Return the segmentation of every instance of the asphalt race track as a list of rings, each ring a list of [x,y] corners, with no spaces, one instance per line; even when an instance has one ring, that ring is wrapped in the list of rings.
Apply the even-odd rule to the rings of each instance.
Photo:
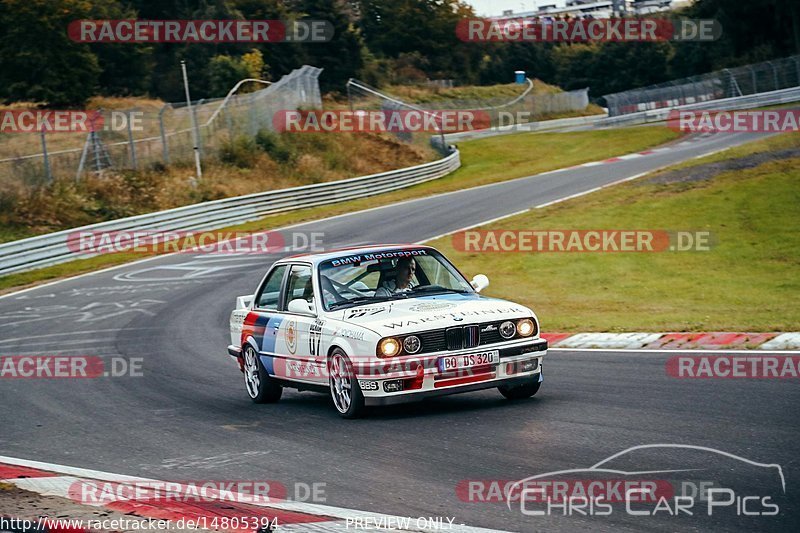
[[[541,392],[533,400],[511,403],[492,390],[374,411],[365,420],[340,420],[326,395],[286,391],[279,405],[255,405],[247,398],[239,371],[227,355],[228,317],[236,296],[251,293],[274,256],[178,255],[162,257],[0,298],[0,355],[55,354],[143,357],[144,377],[86,380],[0,380],[0,455],[167,480],[278,480],[286,485],[324,482],[328,505],[405,516],[444,516],[469,525],[512,531],[593,529],[601,531],[703,529],[744,530],[797,529],[800,430],[797,417],[800,396],[795,380],[681,380],[668,377],[663,369],[669,354],[649,353],[551,351],[544,365],[546,379]],[[456,494],[457,483],[472,479],[514,480],[551,471],[588,467],[631,446],[653,443],[680,443],[715,448],[761,463],[781,464],[787,483],[779,518],[741,518],[734,509],[708,517],[633,517],[620,513],[605,517],[529,517],[500,503],[463,503]],[[373,242],[415,242],[757,138],[755,134],[697,136],[649,156],[546,174],[403,203],[294,227],[296,231],[323,231],[326,248]],[[738,480],[760,487],[762,471],[726,465]],[[652,454],[651,461],[676,459],[673,453]]]

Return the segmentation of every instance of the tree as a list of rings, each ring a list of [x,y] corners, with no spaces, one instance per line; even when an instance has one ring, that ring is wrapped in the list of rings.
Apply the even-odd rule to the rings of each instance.
[[[332,24],[334,32],[333,38],[328,43],[310,43],[303,45],[307,60],[310,64],[324,69],[320,81],[321,88],[325,91],[343,91],[348,79],[355,76],[362,66],[362,53],[363,43],[359,32],[349,19],[347,13],[347,4],[342,0],[304,0],[299,4],[304,18],[326,20]]]
[[[254,49],[242,56],[242,60],[248,72],[248,77],[257,79],[261,79],[265,74],[269,67],[264,62],[263,55],[260,50]]]
[[[109,43],[96,43],[89,46],[91,50],[97,58],[100,74],[98,80],[98,90],[105,95],[145,95],[150,86],[153,63],[152,61],[153,46],[145,44]],[[106,19],[133,19],[138,18],[137,12],[129,7],[123,7],[115,0],[93,0],[91,18],[99,20]]]
[[[457,0],[400,0],[390,3],[379,0],[353,0],[360,18],[358,24],[367,46],[376,56],[397,59],[412,54],[425,58],[425,62],[416,64],[431,78],[454,78],[464,83],[476,82],[483,56],[484,44],[460,41],[456,34],[457,23],[460,19],[474,17],[474,12],[470,6]]]
[[[0,97],[12,101],[26,101],[43,102],[51,106],[80,106],[95,93],[101,69],[95,56],[88,45],[75,42],[69,39],[67,29],[70,22],[77,19],[90,18],[89,3],[79,0],[4,0],[0,5],[0,25],[3,29],[0,39]]]
[[[772,59],[800,53],[800,11],[797,0],[698,0],[682,12],[687,18],[712,19],[716,20],[722,25],[723,33],[719,40],[709,43],[677,43],[675,56],[672,63],[674,70],[682,75],[698,74],[685,67],[698,63],[713,70]]]
[[[250,73],[247,66],[242,59],[233,57],[226,55],[218,55],[211,59],[208,69],[209,85],[211,93],[215,95],[226,95],[236,83],[241,80],[250,77]]]

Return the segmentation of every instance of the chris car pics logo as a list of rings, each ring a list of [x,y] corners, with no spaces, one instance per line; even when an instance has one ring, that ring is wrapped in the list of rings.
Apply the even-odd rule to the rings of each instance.
[[[576,468],[537,474],[502,486],[502,493],[509,509],[518,509],[524,516],[608,516],[617,514],[647,518],[667,516],[674,520],[704,520],[722,516],[735,519],[776,517],[781,514],[787,496],[786,483],[781,464],[760,462],[716,448],[683,444],[646,444],[625,449],[587,468]],[[480,495],[479,488],[473,487],[473,494]]]

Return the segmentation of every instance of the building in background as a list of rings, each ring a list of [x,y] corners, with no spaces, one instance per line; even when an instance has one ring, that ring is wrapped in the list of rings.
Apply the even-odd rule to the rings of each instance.
[[[688,5],[691,0],[568,0],[562,5],[545,0],[547,2],[537,6],[534,10],[515,13],[513,10],[504,10],[500,16],[490,17],[494,19],[508,19],[541,18],[545,19],[568,16],[572,18],[609,18],[613,16],[632,15],[645,15],[653,13],[667,11]]]

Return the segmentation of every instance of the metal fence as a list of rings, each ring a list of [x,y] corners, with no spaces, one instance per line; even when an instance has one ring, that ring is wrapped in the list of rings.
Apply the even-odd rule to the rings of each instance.
[[[442,177],[457,169],[460,165],[460,155],[457,149],[451,147],[446,156],[439,160],[415,166],[356,178],[270,191],[213,201],[76,228],[11,242],[0,245],[0,275],[8,274],[61,263],[91,256],[86,254],[78,254],[74,250],[82,232],[97,232],[205,230],[222,228],[261,218],[271,214],[376,195]]]
[[[399,98],[386,94],[364,82],[351,78],[346,85],[349,106],[351,111],[382,111],[386,112],[397,111],[414,111],[431,118],[435,126],[434,131],[398,131],[393,134],[401,141],[412,144],[429,144],[442,153],[447,149],[441,124],[436,114],[419,106],[405,102]]]
[[[676,106],[750,95],[800,86],[800,54],[791,57],[744,66],[676,80],[660,84],[603,96],[611,116],[614,116]]]
[[[106,120],[104,126],[94,134],[57,132],[4,135],[0,144],[0,177],[31,185],[41,184],[56,178],[79,178],[84,171],[102,171],[108,168],[121,169],[143,169],[175,163],[190,163],[193,158],[192,122],[188,106],[184,103],[167,103],[159,108],[139,108],[114,111],[116,117],[123,115],[129,117],[125,127],[115,128]],[[321,69],[306,65],[291,72],[266,88],[246,93],[232,92],[228,97],[194,101],[190,111],[195,115],[201,159],[217,157],[221,146],[235,136],[242,134],[253,136],[261,129],[273,130],[273,114],[280,110],[295,110],[301,107],[318,108],[322,105],[318,79]]]
[[[452,99],[420,104],[424,109],[457,109],[483,111],[488,112],[491,118],[491,126],[499,126],[511,113],[515,116],[525,117],[531,121],[541,119],[549,116],[585,110],[589,104],[588,88],[570,91],[543,93],[535,93],[534,88],[534,82],[527,78],[527,87],[520,95],[512,99],[503,98],[481,99]]]
[[[347,82],[348,99],[351,110],[415,111],[436,117],[439,110],[454,110],[479,111],[489,116],[484,127],[497,128],[513,123],[533,121],[559,114],[585,110],[589,104],[588,89],[542,94],[535,94],[533,82],[529,79],[519,95],[511,99],[505,98],[481,99],[445,99],[422,103],[412,104],[404,101],[400,98],[381,91],[358,80],[352,79]],[[444,131],[441,127],[424,138],[436,148],[443,149],[447,147],[447,138],[455,134]],[[414,142],[420,138],[420,134],[402,131],[395,134],[400,138],[408,142]]]

